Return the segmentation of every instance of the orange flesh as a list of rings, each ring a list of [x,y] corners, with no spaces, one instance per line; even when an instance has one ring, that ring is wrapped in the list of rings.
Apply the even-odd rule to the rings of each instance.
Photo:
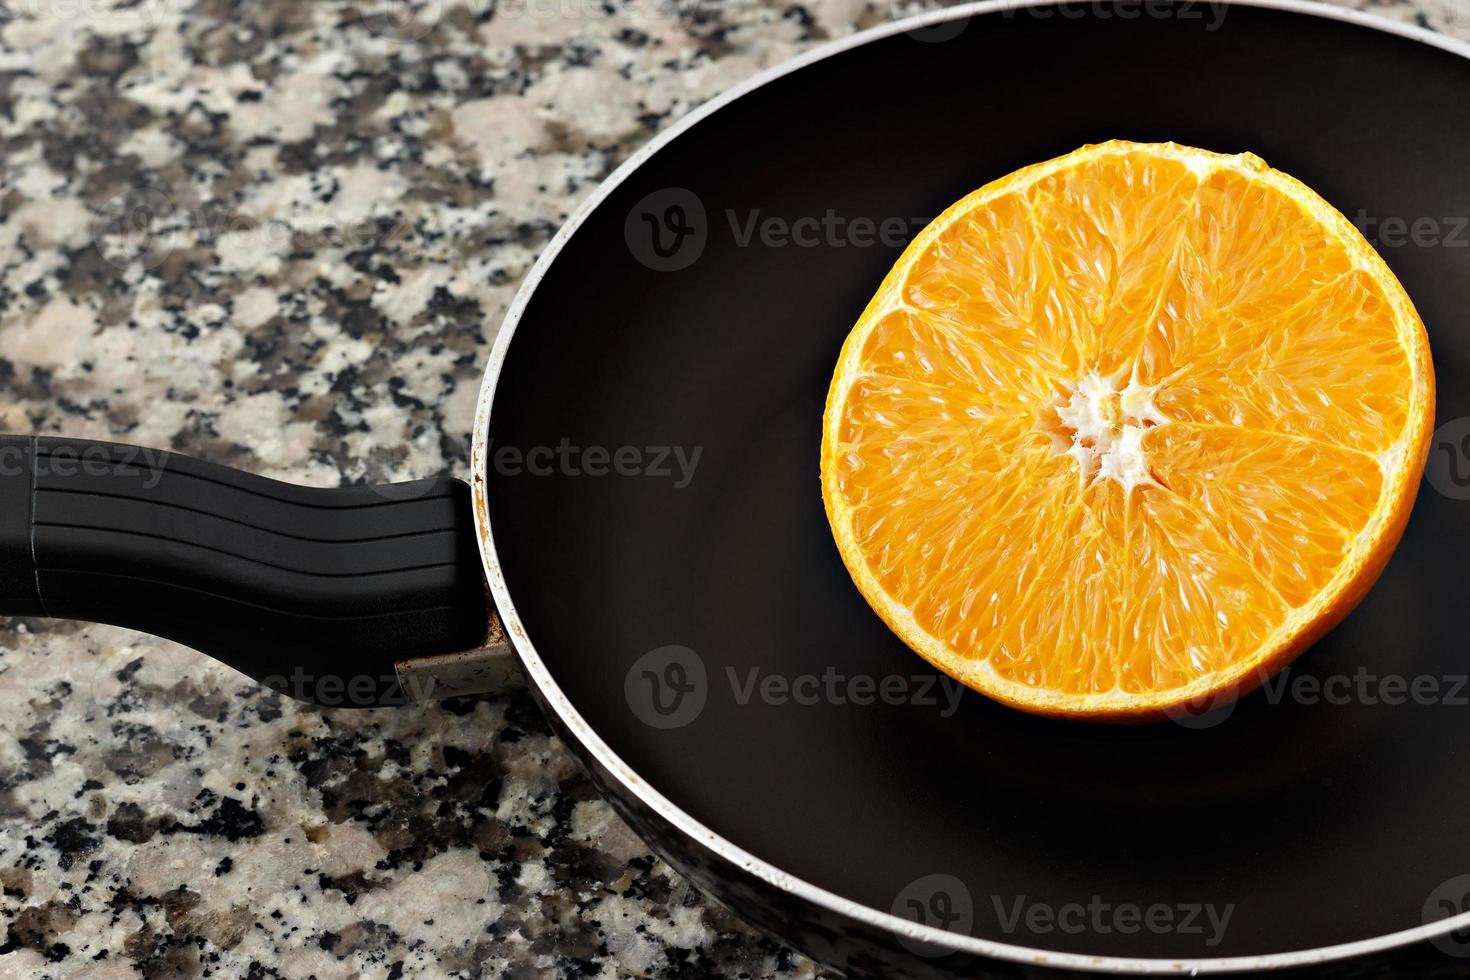
[[[1349,610],[1380,571],[1406,520],[1428,443],[1434,384],[1423,328],[1397,281],[1352,227],[1310,190],[1249,155],[1226,157],[1176,146],[1111,143],[1018,172],[978,191],[942,215],[907,250],[847,340],[829,397],[822,456],[824,498],[840,550],[864,596],[911,647],[969,685],[1027,710],[1104,719],[1146,715],[1208,693],[1257,683]]]

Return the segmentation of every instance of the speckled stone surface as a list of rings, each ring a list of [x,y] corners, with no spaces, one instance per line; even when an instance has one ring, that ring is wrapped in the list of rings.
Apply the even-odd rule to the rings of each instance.
[[[282,479],[321,485],[465,473],[474,401],[489,345],[518,283],[566,215],[629,153],[700,102],[792,54],[902,13],[882,0],[499,0],[426,0],[411,7],[294,0],[5,0],[0,3],[0,431],[49,432],[172,448]],[[308,708],[283,699],[185,649],[117,629],[15,620],[0,635],[0,978],[267,977],[814,976],[814,966],[737,922],[652,856],[595,795],[524,694],[366,713]],[[1460,0],[1379,6],[1380,12],[1470,38],[1470,7]]]

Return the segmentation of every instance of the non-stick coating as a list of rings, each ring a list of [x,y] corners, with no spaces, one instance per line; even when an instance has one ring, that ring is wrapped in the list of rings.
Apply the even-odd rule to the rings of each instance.
[[[1251,150],[1312,186],[1352,218],[1437,220],[1437,242],[1381,248],[1428,323],[1440,385],[1439,422],[1470,414],[1470,250],[1454,216],[1470,215],[1470,62],[1409,39],[1304,14],[1236,7],[1211,31],[1216,13],[1199,4],[1198,17],[986,14],[946,41],[895,35],[820,61],[739,98],[660,150],[601,204],[571,239],[530,301],[509,350],[492,411],[488,500],[501,566],[530,640],[572,702],[637,775],[720,835],[795,876],[886,913],[911,881],[939,872],[958,876],[974,899],[972,934],[1021,945],[1113,956],[1192,957],[1267,953],[1363,939],[1420,925],[1432,891],[1470,867],[1469,687],[1443,704],[1307,703],[1255,694],[1214,727],[1101,728],[1033,719],[967,692],[951,717],[938,705],[793,704],[739,695],[754,668],[761,676],[934,677],[871,613],[841,565],[823,514],[818,481],[820,423],[829,375],[847,331],[900,249],[897,244],[861,246],[839,232],[810,247],[738,241],[750,218],[927,219],[964,193],[1016,168],[1106,138],[1177,141],[1221,151]],[[1470,506],[1424,484],[1405,539],[1378,586],[1346,623],[1297,663],[1291,676],[1436,677],[1446,694],[1470,668],[1464,634]],[[1226,935],[1046,929],[1001,925],[1014,908],[1088,901],[1234,907]],[[559,446],[680,448],[702,452],[687,488],[671,477],[531,473],[494,455],[502,447]],[[707,670],[707,702],[692,723],[670,730],[645,725],[624,692],[631,665],[667,644],[693,649]],[[634,204],[669,187],[688,189],[704,208],[706,247],[688,268],[659,272],[638,261],[625,233]]]

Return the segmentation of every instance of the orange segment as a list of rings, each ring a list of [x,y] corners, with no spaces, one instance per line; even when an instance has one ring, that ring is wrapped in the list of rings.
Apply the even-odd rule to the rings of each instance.
[[[1110,374],[1135,356],[1153,319],[1160,292],[1157,283],[1175,267],[1181,247],[1187,211],[1194,205],[1200,182],[1186,162],[1140,150],[1087,161],[1073,167],[1059,169],[1038,180],[1026,197],[1033,202],[1035,225],[1049,229],[1050,235],[1040,250],[1048,254],[1055,273],[1061,278],[1070,304],[1085,313],[1069,323],[1084,360],[1101,374]]]
[[[1201,296],[1207,309],[1223,312],[1254,312],[1259,319],[1329,284],[1353,268],[1356,249],[1319,214],[1325,203],[1302,184],[1274,171],[1277,181],[1257,179],[1265,165],[1258,158],[1248,157],[1246,168],[1218,167],[1201,181],[1185,234],[1186,247],[1180,255],[1179,273]]]
[[[866,342],[863,375],[912,386],[923,386],[953,402],[958,410],[990,417],[998,414],[1014,417],[1027,405],[1051,393],[1044,375],[1034,370],[1038,363],[1060,372],[1062,364],[1036,345],[1030,331],[1024,327],[1011,330],[997,326],[982,332],[926,313],[900,308],[880,319]]]
[[[1344,559],[1376,508],[1383,492],[1383,472],[1374,456],[1325,443],[1247,429],[1176,424],[1152,428],[1144,439],[1160,483],[1210,517],[1232,552],[1249,560],[1255,577],[1292,606],[1305,605],[1327,582],[1327,577]],[[1167,495],[1149,494],[1148,500]]]
[[[1352,226],[1305,186],[1247,154],[1232,157],[1179,146],[1113,142],[1023,169],[964,198],[926,228],[901,256],[845,343],[829,392],[821,459],[824,502],[839,550],[862,595],[911,648],[967,685],[1027,711],[1101,720],[1148,719],[1186,701],[1258,684],[1348,612],[1381,571],[1407,519],[1427,449],[1433,411],[1433,377],[1423,327],[1397,280]]]
[[[1182,495],[1168,492],[1138,493],[1128,559],[1133,569],[1127,600],[1127,646],[1118,648],[1134,682],[1124,690],[1129,695],[1146,697],[1156,692],[1188,688],[1197,678],[1233,674],[1233,668],[1253,655],[1263,633],[1279,622],[1287,610],[1285,602],[1256,573],[1247,555],[1239,553],[1207,512]]]
[[[1029,201],[1017,195],[1000,195],[984,210],[956,216],[952,224],[937,230],[930,247],[916,257],[903,283],[903,303],[910,308],[965,326],[981,326],[1009,338],[1008,342],[1050,359],[1060,367],[1075,367],[1079,360],[1074,346],[1083,312],[1079,310],[1042,250],[1028,233],[1033,218]]]
[[[1299,296],[1294,303],[1278,302],[1263,314],[1256,310],[1228,312],[1210,317],[1208,331],[1197,331],[1179,359],[1184,371],[1160,389],[1157,400],[1160,410],[1174,419],[1262,429],[1318,439],[1371,452],[1385,451],[1402,433],[1413,408],[1415,377],[1406,369],[1395,306],[1382,281],[1367,271],[1357,269]]]

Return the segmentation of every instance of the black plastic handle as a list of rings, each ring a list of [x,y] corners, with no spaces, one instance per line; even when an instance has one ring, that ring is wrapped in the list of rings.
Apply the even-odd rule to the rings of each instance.
[[[446,477],[383,487],[309,488],[286,484],[164,451],[84,440],[0,435],[0,614],[75,619],[128,627],[171,639],[200,650],[293,697],[322,704],[372,706],[405,701],[394,666],[397,661],[468,650],[485,643],[490,615],[478,554],[469,487]]]

